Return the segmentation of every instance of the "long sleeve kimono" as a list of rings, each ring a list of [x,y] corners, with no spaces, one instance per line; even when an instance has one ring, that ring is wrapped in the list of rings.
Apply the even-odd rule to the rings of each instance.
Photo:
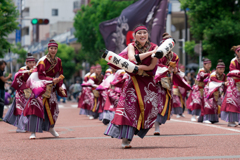
[[[3,120],[8,123],[10,124],[18,127],[19,121],[19,119],[31,94],[31,89],[28,89],[30,88],[26,86],[26,81],[30,75],[31,73],[27,66],[23,66],[25,67],[20,68],[18,72],[15,75],[12,85],[11,85],[16,91],[15,97],[11,106],[4,118]]]
[[[204,87],[207,83],[211,73],[207,73],[204,68],[200,68],[198,73],[196,77],[196,79],[195,83],[192,88],[193,90],[191,92],[189,97],[187,101],[187,108],[191,110],[193,115],[199,115],[201,114],[201,110],[203,110],[204,106]]]
[[[204,111],[203,115],[204,115],[203,119],[204,121],[207,120],[213,123],[219,122],[218,121],[218,116],[220,113],[220,107],[222,103],[222,94],[224,94],[226,89],[225,85],[222,84],[225,82],[226,82],[227,78],[225,74],[223,74],[220,78],[217,74],[215,70],[210,76],[210,78],[208,84],[204,89],[205,94],[204,99]]]
[[[159,113],[158,111],[157,121],[158,123],[163,124],[167,121],[165,120],[170,120],[170,116],[172,108],[173,101],[172,100],[172,87],[171,85],[172,81],[170,77],[169,76],[170,72],[169,74],[168,68],[170,64],[170,62],[175,62],[176,64],[177,69],[178,67],[179,59],[177,55],[177,54],[172,52],[172,56],[169,58],[166,57],[166,56],[159,60],[157,71],[155,76],[156,84],[157,82],[158,93],[158,97],[160,100]]]
[[[84,76],[84,80],[82,84],[83,90],[82,88],[82,92],[80,96],[78,104],[78,108],[81,108],[79,114],[82,115],[90,115],[90,112],[89,114],[92,104],[93,106],[93,94],[91,90],[91,87],[85,86],[84,86],[88,81],[91,75],[90,71],[89,73],[88,73]]]
[[[56,95],[56,91],[60,97],[67,97],[66,87],[64,85],[62,80],[56,84],[53,83],[53,79],[58,77],[63,74],[63,71],[61,59],[55,57],[54,61],[50,59],[49,55],[48,55],[41,58],[38,62],[36,69],[27,80],[27,84],[31,89],[33,93],[28,101],[23,113],[28,119],[27,130],[33,132],[42,132],[42,130],[48,131],[50,127],[54,126],[58,118],[59,110]],[[60,87],[64,88],[64,93],[60,92]],[[34,130],[34,123],[36,128]],[[41,126],[41,123],[45,124]]]
[[[119,99],[115,114],[113,119],[106,129],[105,134],[111,136],[115,138],[125,138],[131,140],[133,137],[134,133],[143,138],[154,123],[156,119],[158,112],[159,104],[159,100],[157,97],[157,91],[153,76],[155,75],[156,67],[154,69],[146,72],[148,76],[135,75],[127,73],[127,76],[122,88],[122,92]],[[151,64],[152,60],[151,56],[146,57],[140,64],[149,66]],[[141,53],[135,43],[130,44],[134,46],[135,54],[141,54]],[[157,46],[154,44],[149,42],[149,47],[147,51],[151,51]],[[116,133],[117,129],[120,132]],[[117,133],[119,135],[116,137]],[[121,135],[118,133],[122,133]]]
[[[104,106],[106,101],[108,89],[110,88],[110,82],[112,81],[113,77],[112,71],[111,69],[107,69],[106,71],[103,79],[99,86],[95,89],[98,91],[99,91],[98,103],[97,106],[98,106],[99,120],[101,120],[102,122],[103,116]]]
[[[116,108],[119,100],[120,95],[122,91],[121,89],[123,84],[124,78],[124,74],[126,74],[124,70],[119,70],[115,73],[113,73],[113,74],[108,77],[110,84],[109,83],[109,88],[107,90],[106,100],[104,105],[103,118],[103,123],[106,125],[113,119],[115,111]],[[113,76],[112,79],[110,76]]]
[[[99,96],[100,96],[98,91],[96,89],[98,85],[100,85],[103,79],[103,75],[101,75],[97,77],[96,73],[93,73],[90,77],[88,82],[91,84],[92,92],[94,93],[98,93],[94,95],[94,103],[90,110],[93,112],[99,111],[98,110],[98,106],[99,108],[98,103],[98,102]],[[99,103],[103,103],[101,102],[99,102]],[[100,100],[102,100],[101,98]]]
[[[229,83],[227,87],[226,95],[225,95],[221,108],[221,119],[226,121],[229,122],[240,122],[240,64],[237,58],[233,58],[230,64],[230,72],[226,75],[228,76],[227,80]]]

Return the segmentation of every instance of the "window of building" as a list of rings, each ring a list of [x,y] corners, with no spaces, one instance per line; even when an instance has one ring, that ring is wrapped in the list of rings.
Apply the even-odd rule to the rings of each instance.
[[[22,36],[29,35],[29,27],[27,26],[23,28],[22,29],[22,33],[21,31]]]
[[[73,9],[80,9],[80,2],[79,1],[75,1],[74,3],[73,1]]]
[[[52,9],[52,16],[58,16],[58,9]]]
[[[86,5],[86,2],[88,1],[84,0],[77,0],[79,1],[74,1],[73,4],[73,9],[80,9],[82,5]]]
[[[86,5],[86,0],[81,0],[81,2],[80,6],[85,5]]]

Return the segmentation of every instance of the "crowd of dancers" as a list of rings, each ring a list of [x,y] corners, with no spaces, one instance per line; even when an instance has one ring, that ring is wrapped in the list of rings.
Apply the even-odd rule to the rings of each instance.
[[[97,118],[107,126],[104,134],[115,138],[122,139],[122,148],[131,148],[130,144],[135,134],[143,138],[151,128],[155,125],[155,130],[154,135],[160,135],[160,130],[159,126],[166,123],[170,119],[171,115],[175,114],[179,117],[184,117],[183,111],[187,109],[192,116],[191,121],[196,121],[206,123],[217,123],[220,117],[227,122],[229,127],[236,127],[240,121],[240,58],[240,45],[231,48],[235,53],[235,58],[231,61],[229,74],[225,75],[225,64],[220,59],[215,70],[211,72],[211,61],[207,58],[203,60],[203,68],[199,69],[194,85],[192,87],[187,83],[187,79],[184,73],[179,68],[179,59],[178,55],[170,50],[163,58],[158,58],[151,56],[156,53],[158,46],[150,41],[147,28],[141,25],[134,30],[135,36],[135,41],[129,44],[119,55],[124,58],[136,64],[138,71],[137,73],[130,73],[123,69],[109,63],[110,68],[102,75],[102,69],[100,65],[92,66],[89,73],[85,75],[82,85],[83,89],[79,99],[78,105],[80,109],[80,115],[86,115],[92,120]],[[48,131],[55,137],[59,136],[54,127],[58,117],[59,111],[56,94],[62,97],[67,97],[66,89],[63,83],[63,71],[61,59],[56,57],[58,45],[54,40],[50,40],[48,47],[48,54],[35,62],[35,58],[29,53],[26,60],[26,66],[21,68],[16,74],[13,81],[12,86],[16,91],[16,95],[11,106],[7,112],[3,120],[8,123],[17,127],[17,132],[31,132],[29,139],[36,139],[36,132]],[[163,33],[161,45],[172,36],[167,33]],[[119,63],[118,58],[114,62]]]
[[[104,76],[100,73],[101,65],[92,66],[90,72],[86,74],[83,84],[83,91],[79,100],[80,115],[85,115],[92,119],[98,119],[104,123],[107,127],[104,134],[113,138],[122,139],[122,148],[131,148],[130,144],[135,134],[142,138],[146,135],[150,128],[155,124],[155,130],[154,135],[160,135],[160,125],[164,124],[175,114],[177,118],[181,117],[185,117],[183,113],[185,109],[192,115],[191,121],[196,122],[196,121],[208,124],[219,122],[219,118],[227,122],[229,127],[236,127],[240,121],[240,58],[240,45],[232,48],[235,53],[235,58],[231,61],[230,68],[230,72],[226,75],[224,74],[225,68],[224,62],[220,59],[216,67],[213,71],[210,70],[212,66],[210,60],[206,58],[203,61],[203,68],[199,69],[193,86],[190,86],[184,72],[179,69],[179,56],[170,50],[162,59],[152,58],[151,55],[156,53],[157,45],[149,41],[147,28],[143,26],[139,26],[134,30],[135,36],[135,41],[127,46],[119,55],[124,58],[136,64],[139,70],[136,74],[131,73],[108,62],[110,68],[106,71]],[[171,37],[168,33],[164,33],[162,43]]]

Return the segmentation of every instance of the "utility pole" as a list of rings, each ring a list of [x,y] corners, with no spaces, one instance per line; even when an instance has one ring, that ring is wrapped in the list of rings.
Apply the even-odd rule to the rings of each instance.
[[[21,2],[20,13],[20,32],[21,30],[20,40],[21,48],[22,46],[22,30],[23,26],[22,28],[23,23],[21,22],[23,22],[22,11],[22,0],[19,2]]]
[[[187,62],[187,58],[184,47],[185,47],[185,39],[183,38],[184,39],[179,39],[178,42],[182,42],[182,56],[183,60],[183,64],[186,68],[187,63],[185,62]]]
[[[199,68],[203,67],[202,64],[203,64],[202,61],[202,41],[200,41],[199,50]]]
[[[188,41],[188,18],[186,13],[186,9],[184,9],[185,19],[185,42]],[[189,64],[188,63],[188,57],[186,52],[185,54],[185,65]]]

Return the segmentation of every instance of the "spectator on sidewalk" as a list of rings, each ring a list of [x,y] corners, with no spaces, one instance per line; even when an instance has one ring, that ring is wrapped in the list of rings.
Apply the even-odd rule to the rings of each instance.
[[[7,89],[6,91],[5,89],[5,96],[4,103],[5,105],[9,105],[11,103],[12,99],[10,94]]]
[[[81,92],[82,89],[80,84],[78,79],[74,85],[73,90],[73,96],[76,101],[78,101],[78,97],[80,92]]]
[[[68,91],[69,92],[68,96],[69,94],[69,98],[67,99],[72,100],[73,93],[74,87],[74,83],[72,81]]]
[[[7,77],[4,77],[4,70],[7,63],[6,62],[2,60],[1,62],[0,60],[0,98],[1,98],[3,102],[3,106],[1,103],[0,108],[0,121],[2,121],[4,108],[5,90],[4,86],[6,81],[12,77],[12,76],[11,72]]]

